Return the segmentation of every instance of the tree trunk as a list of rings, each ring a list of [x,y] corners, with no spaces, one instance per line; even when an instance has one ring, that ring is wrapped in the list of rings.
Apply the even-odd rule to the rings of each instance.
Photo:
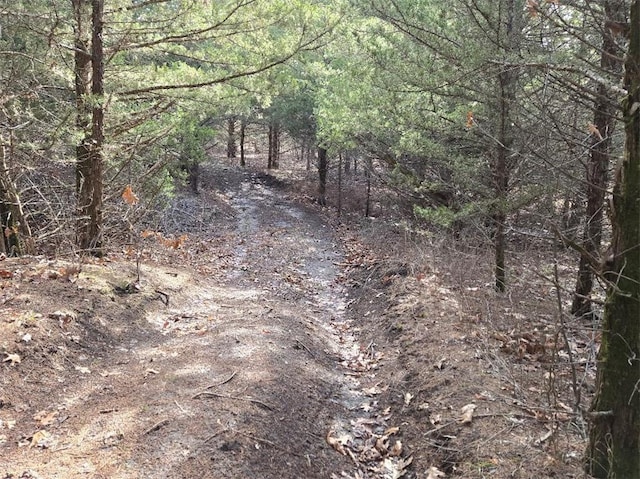
[[[341,153],[339,154],[338,175],[338,186],[337,209],[337,216],[340,217],[342,212],[342,178],[343,158],[343,154]]]
[[[326,149],[322,147],[318,147],[318,180],[319,178],[318,187],[318,203],[323,206],[326,205],[326,183],[328,167],[327,153]]]
[[[497,142],[493,164],[493,182],[495,197],[492,215],[494,226],[495,274],[495,287],[497,291],[504,292],[506,288],[506,272],[505,259],[506,245],[505,228],[507,217],[507,204],[509,188],[510,174],[513,167],[513,151],[514,139],[513,114],[517,101],[516,94],[517,90],[518,72],[512,65],[504,68],[498,75],[498,96],[496,104],[497,116]],[[505,57],[518,52],[520,48],[520,38],[522,34],[522,17],[523,3],[518,0],[504,0],[506,4],[505,12],[506,18],[499,18],[500,24],[499,28],[505,30],[499,32],[500,42],[499,48]]]
[[[76,52],[76,94],[80,93],[77,117],[84,117],[87,107],[86,79],[88,75],[87,60],[91,70],[91,90],[92,99],[91,116],[88,134],[77,148],[78,224],[77,244],[81,250],[97,255],[103,255],[101,233],[103,220],[102,215],[103,186],[102,179],[104,132],[104,111],[102,105],[104,90],[104,55],[102,39],[103,25],[103,0],[92,0],[91,27],[91,54],[87,57],[88,53],[85,49]],[[85,2],[81,0],[73,0],[80,8],[78,33],[82,33],[83,17],[82,12]],[[85,119],[76,122],[86,128]],[[86,48],[86,43],[80,40],[79,44]]]
[[[602,226],[605,194],[607,186],[610,160],[611,140],[616,120],[615,116],[616,106],[607,86],[601,84],[598,88],[598,93],[594,108],[594,124],[598,132],[593,134],[589,163],[586,171],[587,195],[586,220],[583,232],[582,247],[571,313],[577,316],[589,316],[591,312],[591,301],[589,297],[593,287],[593,267],[599,258],[602,238]],[[622,54],[611,30],[603,26],[603,39],[600,63],[603,72],[620,76],[623,66],[618,59]],[[624,2],[617,0],[604,2],[605,21],[623,22],[625,17]]]
[[[267,168],[272,170],[273,166],[273,155],[274,151],[273,144],[273,139],[274,135],[273,132],[274,128],[272,124],[269,124],[268,131],[268,155]]]
[[[623,105],[626,140],[624,158],[618,171],[613,194],[613,214],[610,270],[607,274],[610,283],[604,316],[602,342],[598,355],[597,390],[590,412],[591,424],[586,466],[589,473],[597,478],[640,478],[640,247],[640,140],[640,18],[640,0],[636,0],[631,5],[629,47],[625,67],[625,85],[628,93]]]
[[[278,123],[274,123],[271,130],[272,138],[270,142],[270,148],[272,149],[271,158],[271,166],[274,170],[279,168],[280,151],[280,128]]]
[[[15,256],[23,254],[33,254],[35,249],[31,231],[24,214],[16,185],[11,177],[9,163],[9,154],[4,139],[0,136],[0,234],[2,234],[2,240],[0,243],[0,250],[10,256]]]
[[[371,213],[371,176],[372,162],[370,158],[367,158],[367,165],[365,169],[366,185],[366,190],[365,211],[365,218],[369,217]],[[355,173],[355,168],[354,171]]]
[[[240,167],[246,167],[245,152],[245,143],[246,125],[246,121],[242,118],[240,125],[239,139],[240,151]]]
[[[236,137],[235,130],[236,122],[235,118],[229,118],[227,126],[228,133],[227,144],[227,158],[230,159],[236,158],[237,154],[236,145]]]

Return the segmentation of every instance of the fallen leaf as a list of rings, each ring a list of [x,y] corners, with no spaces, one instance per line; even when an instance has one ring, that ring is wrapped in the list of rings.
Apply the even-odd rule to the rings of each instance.
[[[48,447],[48,443],[51,437],[51,434],[45,430],[40,430],[33,434],[31,441],[28,448],[37,447],[41,447],[45,448]]]
[[[75,366],[75,370],[76,370],[83,374],[90,374],[91,372],[89,368],[82,366]]]
[[[22,363],[21,362],[21,357],[17,354],[4,353],[8,356],[2,361],[5,362],[10,362],[12,366],[16,364]]]
[[[415,396],[413,394],[409,393],[405,393],[404,396],[404,404],[407,406],[409,406],[412,400]]]
[[[446,477],[446,474],[437,468],[433,466],[431,466],[426,472],[427,476],[426,479],[436,479]]]
[[[396,440],[394,444],[390,450],[389,451],[389,455],[392,456],[400,456],[403,448],[402,443],[400,440]]]
[[[382,436],[377,439],[375,445],[375,449],[382,455],[386,455],[386,454],[388,450],[388,436]]]
[[[536,439],[535,443],[538,445],[543,443],[553,436],[554,432],[553,430],[548,430],[546,433],[537,439]]]
[[[32,340],[32,337],[30,333],[27,333],[22,336],[21,340],[28,343],[28,342]]]
[[[7,279],[9,279],[13,277],[13,272],[5,270],[0,270],[0,278]]]
[[[333,430],[329,430],[326,436],[326,442],[337,451],[342,454],[346,456],[346,452],[340,440],[332,435],[334,431]]]
[[[392,427],[390,427],[385,430],[384,435],[386,436],[390,436],[399,432],[400,428],[396,426]]]
[[[369,388],[365,388],[362,390],[365,395],[377,395],[382,393],[383,391],[381,388],[376,385],[376,386],[371,387]]]
[[[406,459],[399,458],[396,460],[389,458],[385,458],[380,472],[383,472],[385,479],[398,479],[406,474],[406,469],[412,462],[413,458],[410,457]]]
[[[41,426],[48,426],[54,423],[59,413],[58,411],[54,411],[50,412],[43,410],[34,415],[34,420],[38,421]]]
[[[460,419],[460,423],[463,424],[468,424],[472,422],[474,412],[477,407],[478,406],[472,403],[471,403],[462,407],[461,410],[462,415]]]

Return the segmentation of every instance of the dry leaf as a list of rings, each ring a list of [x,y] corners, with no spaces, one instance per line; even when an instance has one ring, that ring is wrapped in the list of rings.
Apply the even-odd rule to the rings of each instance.
[[[151,236],[155,236],[159,234],[157,232],[149,230],[145,230],[141,232],[141,236],[144,238],[147,238]]]
[[[413,457],[410,457],[406,459],[399,458],[396,460],[387,457],[384,461],[380,472],[383,472],[385,479],[398,479],[405,475],[406,469],[412,462]]]
[[[553,436],[554,432],[552,429],[550,429],[543,435],[537,439],[536,439],[535,443],[538,445],[543,443]]]
[[[440,370],[444,369],[446,361],[446,358],[441,358],[438,362],[434,364],[434,368]]]
[[[10,362],[12,366],[16,364],[22,363],[21,362],[21,357],[17,354],[4,353],[8,356],[2,361],[5,362]]]
[[[326,436],[326,442],[337,451],[342,454],[346,456],[346,452],[342,443],[340,439],[333,436],[332,435],[334,431],[333,430],[329,430]]]
[[[89,368],[82,366],[75,366],[75,370],[76,370],[83,374],[90,374],[91,372]]]
[[[603,139],[603,138],[599,130],[596,125],[592,123],[588,123],[588,130],[590,134],[595,135],[601,142]]]
[[[472,111],[468,111],[466,117],[466,125],[465,123],[466,128],[470,128],[473,127],[474,123],[474,118],[473,113]]]
[[[538,16],[538,11],[539,5],[537,1],[535,0],[527,0],[527,8],[530,16],[534,18]]]
[[[371,387],[369,388],[365,388],[362,390],[365,395],[377,395],[382,393],[383,392],[381,388],[376,385],[376,386]]]
[[[49,318],[58,320],[61,326],[65,325],[76,319],[75,313],[68,311],[58,310],[53,312],[48,315]]]
[[[51,434],[45,430],[38,430],[33,436],[30,443],[29,448],[36,447],[47,447],[49,441],[51,437]]]
[[[413,394],[409,393],[405,393],[404,396],[404,404],[407,406],[409,406],[412,400],[415,396]]]
[[[13,272],[6,270],[0,270],[0,278],[7,279],[9,279],[13,277]]]
[[[446,477],[446,474],[437,468],[433,466],[432,466],[426,471],[427,475],[426,479],[436,479]]]
[[[467,424],[472,422],[474,412],[477,407],[477,405],[471,403],[462,407],[461,410],[462,415],[460,419],[461,424]]]
[[[375,448],[381,455],[385,455],[387,453],[388,449],[388,436],[382,436],[377,439],[375,444]]]
[[[138,203],[139,199],[132,190],[131,186],[129,185],[128,184],[122,194],[122,197],[125,202],[130,205],[135,205]]]
[[[396,426],[392,427],[390,427],[385,430],[384,435],[386,436],[390,436],[399,432],[400,428]]]
[[[34,415],[33,419],[37,421],[42,426],[48,426],[54,423],[60,411],[54,411],[50,412],[43,410]]]
[[[389,451],[389,455],[392,456],[396,457],[401,455],[403,446],[402,447],[402,443],[400,440],[396,440],[396,441],[392,447]]]

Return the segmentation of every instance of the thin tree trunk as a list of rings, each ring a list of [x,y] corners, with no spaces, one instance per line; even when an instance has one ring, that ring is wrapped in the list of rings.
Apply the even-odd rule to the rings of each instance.
[[[273,158],[274,150],[273,141],[274,137],[273,130],[274,129],[272,124],[269,124],[268,131],[268,157],[267,166],[268,170],[273,168],[273,163],[274,159]]]
[[[9,256],[34,253],[35,247],[30,228],[25,216],[23,210],[16,185],[11,177],[9,163],[9,156],[8,151],[2,137],[0,138],[0,231],[3,241],[1,242],[2,250]]]
[[[607,87],[602,83],[598,88],[598,93],[594,107],[594,124],[598,131],[593,134],[589,163],[586,171],[587,193],[586,221],[583,232],[582,247],[571,313],[577,316],[590,316],[592,306],[590,296],[593,286],[593,265],[599,257],[602,239],[603,208],[608,179],[608,172],[610,161],[611,140],[616,120],[615,115],[616,110],[615,99],[611,97]],[[602,70],[607,73],[619,75],[622,71],[622,65],[618,59],[621,53],[612,31],[603,27],[603,42],[600,63]],[[623,1],[604,1],[605,21],[623,22],[625,15]]]
[[[623,105],[623,111],[626,139],[624,159],[617,175],[613,198],[612,240],[610,270],[606,276],[610,283],[604,316],[601,346],[598,355],[598,367],[596,383],[596,394],[590,411],[591,423],[589,442],[587,453],[587,471],[596,478],[619,479],[640,477],[640,247],[640,138],[640,112],[637,107],[640,102],[640,0],[636,0],[631,4],[629,46],[625,67],[625,85],[628,93]]]
[[[342,178],[343,158],[343,154],[341,153],[339,154],[338,175],[338,187],[337,210],[337,216],[340,217],[342,212]]]
[[[494,227],[495,273],[495,287],[497,291],[503,292],[506,288],[506,268],[505,261],[506,243],[505,228],[507,217],[507,204],[509,188],[510,174],[513,167],[511,158],[514,143],[513,122],[512,116],[517,102],[516,93],[517,89],[518,73],[512,66],[500,72],[498,76],[497,124],[497,135],[498,139],[493,166],[493,176],[495,196],[494,209],[492,216]],[[506,55],[519,51],[520,39],[522,32],[522,14],[523,4],[518,0],[506,0],[505,18],[500,18],[500,28],[504,28],[504,33],[499,32],[501,53]]]
[[[236,137],[235,130],[236,122],[235,118],[228,119],[227,128],[228,133],[227,144],[227,158],[230,159],[236,158],[237,154],[236,145]]]
[[[318,147],[318,203],[323,206],[327,204],[326,197],[326,184],[328,165],[327,154],[327,150],[322,147]]]
[[[243,119],[241,119],[239,136],[240,154],[240,167],[246,167],[245,152],[245,143],[246,125],[246,121]]]
[[[365,217],[369,217],[371,212],[371,207],[370,209],[371,201],[371,174],[372,162],[370,158],[367,161],[367,167],[365,168],[366,186],[366,190],[365,213]]]
[[[275,123],[273,127],[273,145],[272,168],[277,169],[279,168],[280,152],[280,128],[278,123]]]
[[[91,53],[89,57],[89,64],[91,68],[91,93],[93,97],[91,112],[90,129],[87,135],[77,149],[78,215],[78,235],[77,242],[80,249],[97,255],[103,254],[101,233],[103,220],[102,215],[103,186],[102,179],[104,132],[104,111],[101,103],[104,92],[104,55],[102,39],[103,25],[103,0],[92,0],[91,27]],[[76,94],[87,76],[80,78],[78,73],[86,74],[86,51],[82,51],[80,55],[76,51],[76,58],[80,57],[80,65],[76,64]],[[83,114],[86,109],[86,92],[80,95],[80,108],[78,115]]]

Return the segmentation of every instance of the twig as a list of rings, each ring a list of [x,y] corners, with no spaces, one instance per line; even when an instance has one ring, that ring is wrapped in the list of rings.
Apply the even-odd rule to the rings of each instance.
[[[309,348],[303,343],[300,340],[296,339],[295,341],[304,349],[308,352],[311,357],[315,359],[315,356]]]
[[[235,370],[228,378],[218,383],[207,386],[203,391],[196,393],[193,397],[192,395],[192,399],[196,399],[199,396],[204,393],[209,389],[221,386],[229,382],[234,378],[237,373]]]
[[[159,429],[168,423],[169,421],[168,419],[164,419],[160,421],[159,421],[146,430],[144,431],[142,435],[146,435]]]
[[[160,290],[156,289],[155,292],[159,295],[157,299],[158,299],[166,306],[168,306],[170,301],[170,298],[168,294]]]
[[[308,457],[301,454],[295,452],[286,448],[282,447],[275,443],[267,439],[257,437],[251,434],[247,433],[234,429],[230,430],[255,441],[263,443],[281,451],[294,456],[303,458]]]
[[[265,408],[269,410],[275,410],[275,408],[259,400],[248,397],[240,397],[223,394],[207,391],[202,391],[193,396],[192,399],[196,399],[200,396],[206,396],[243,401],[250,402],[256,404]]]
[[[213,385],[208,386],[204,389],[210,389],[212,388],[221,386],[229,382],[236,376],[237,372],[238,371],[234,371],[229,377],[221,382],[218,383]]]
[[[204,440],[202,444],[205,444],[212,439],[219,435],[228,431],[230,430],[227,428],[222,428],[213,433]]]
[[[557,261],[554,265],[554,283],[556,290],[556,296],[558,311],[560,322],[560,333],[563,339],[567,352],[569,360],[572,383],[571,385],[574,395],[575,402],[574,407],[574,412],[579,411],[581,402],[581,392],[578,384],[577,373],[573,357],[573,354],[567,332],[564,312],[562,306],[562,300],[560,292]]]
[[[176,401],[178,400],[174,400],[174,402],[176,405],[181,411],[182,412],[186,414],[187,414],[187,411]]]
[[[235,432],[241,435],[256,441],[267,444],[273,447],[278,448],[278,446],[273,442],[269,440],[263,438],[257,437],[248,433],[247,433],[237,430],[234,429],[233,432]]]

